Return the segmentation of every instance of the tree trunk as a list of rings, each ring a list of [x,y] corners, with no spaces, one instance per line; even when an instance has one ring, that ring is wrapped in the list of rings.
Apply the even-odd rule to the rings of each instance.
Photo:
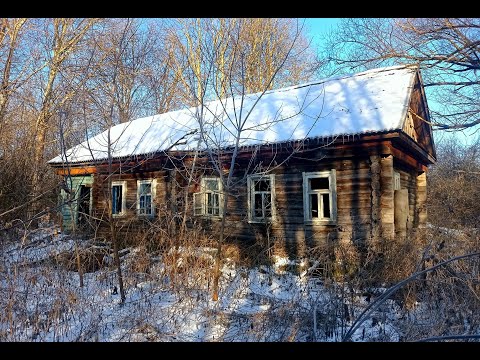
[[[36,132],[34,150],[34,165],[31,184],[32,188],[32,197],[34,198],[38,197],[41,193],[41,185],[43,178],[43,173],[44,153],[46,137],[47,127],[46,121],[41,117],[37,123],[37,127]],[[39,201],[34,201],[32,205],[30,217],[34,218],[39,211]]]
[[[112,218],[111,217],[110,222],[111,235],[112,239],[114,256],[114,263],[117,269],[117,274],[121,299],[120,303],[122,304],[124,303],[126,298],[124,289],[123,278],[119,253],[118,238],[117,240],[115,225]]]
[[[223,216],[222,216],[220,232],[218,241],[217,246],[217,250],[215,258],[214,271],[213,281],[212,300],[214,301],[218,301],[219,295],[219,281],[221,274],[220,263],[221,265],[221,254],[224,237],[226,217],[227,200],[229,200],[225,194],[223,204]]]
[[[74,238],[75,244],[75,253],[78,273],[79,275],[79,286],[82,287],[84,286],[83,276],[83,272],[79,250],[78,241],[76,231],[76,223],[75,214],[72,201],[72,194],[68,194],[69,198],[69,208],[70,214],[72,221],[72,233]],[[72,192],[73,194],[73,188],[72,190],[71,188]]]
[[[114,259],[114,263],[117,269],[117,274],[121,299],[120,303],[124,304],[126,296],[125,295],[121,265],[119,254],[119,246],[116,231],[116,227],[115,220],[113,217],[112,210],[113,206],[112,201],[112,173],[113,175],[112,166],[111,141],[110,132],[110,128],[109,127],[108,134],[108,194],[107,192],[108,215],[110,230],[111,240],[113,244]],[[111,116],[110,118],[110,126],[112,125]]]

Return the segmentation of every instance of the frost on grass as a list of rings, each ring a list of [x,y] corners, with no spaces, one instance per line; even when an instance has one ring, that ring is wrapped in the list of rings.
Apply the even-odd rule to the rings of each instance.
[[[151,256],[140,248],[129,248],[122,252],[122,263],[126,293],[126,303],[120,304],[115,268],[105,261],[98,270],[84,273],[84,288],[79,287],[78,273],[56,261],[59,253],[73,251],[74,243],[72,239],[57,232],[48,232],[49,236],[40,234],[24,244],[9,244],[2,247],[2,270],[0,274],[0,341],[183,341],[188,342],[221,341],[225,342],[254,341],[341,341],[353,322],[375,297],[387,289],[372,289],[368,296],[342,283],[325,282],[320,278],[288,270],[297,265],[308,268],[305,258],[295,262],[286,258],[274,257],[273,265],[250,268],[239,266],[229,258],[223,259],[219,301],[211,301],[211,273],[215,249],[210,247],[178,247],[175,270],[169,264],[166,257],[172,256],[173,250]],[[426,305],[420,303],[409,312],[401,307],[396,301],[389,299],[353,334],[351,341],[400,341],[413,332],[410,326],[412,316],[421,327],[431,325]],[[139,267],[139,259],[147,257],[148,261],[144,267]],[[171,281],[174,272],[176,281]]]

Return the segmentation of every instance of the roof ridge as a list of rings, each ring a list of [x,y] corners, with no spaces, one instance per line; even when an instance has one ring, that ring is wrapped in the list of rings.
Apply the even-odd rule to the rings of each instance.
[[[399,70],[405,68],[418,68],[418,64],[401,64],[399,65],[395,65],[378,68],[369,69],[361,72],[347,74],[323,78],[318,80],[314,80],[309,82],[304,83],[276,89],[269,90],[264,94],[269,94],[277,92],[282,92],[297,89],[303,88],[309,86],[319,85],[325,83],[333,81],[337,81],[354,77],[358,77],[374,73],[380,73],[393,70]],[[246,94],[246,96],[257,94],[262,92],[257,92],[250,94]]]
[[[270,143],[321,136],[348,135],[387,131],[399,128],[402,114],[406,111],[411,83],[414,73],[403,69],[418,69],[417,65],[398,65],[372,69],[354,74],[333,77],[266,92],[260,101],[250,94],[245,97],[242,102],[244,109],[249,110],[249,117],[242,133],[242,146],[247,144]],[[174,146],[175,134],[182,134],[196,126],[195,110],[199,108],[194,106],[139,118],[109,128],[115,145],[112,156],[119,157],[157,151]],[[233,105],[236,97],[209,101],[204,106],[211,109],[204,112],[207,130],[212,132],[212,136],[223,144],[231,143],[234,132],[232,118],[236,119],[240,103]],[[99,159],[104,157],[106,146],[103,136],[106,130],[67,150],[70,163],[91,158]],[[187,150],[198,145],[195,141],[188,139],[184,143],[175,145],[177,150]],[[48,162],[53,163],[61,161],[60,155]],[[350,81],[341,81],[347,79],[358,79]]]

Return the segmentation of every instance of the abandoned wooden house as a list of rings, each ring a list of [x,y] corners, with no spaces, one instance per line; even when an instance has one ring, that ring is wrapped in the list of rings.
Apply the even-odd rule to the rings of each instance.
[[[330,239],[341,241],[373,241],[377,239],[389,239],[426,225],[426,167],[435,162],[435,151],[427,103],[419,69],[415,66],[393,66],[266,92],[248,95],[243,100],[239,97],[207,102],[203,107],[189,108],[134,120],[117,125],[87,140],[48,162],[64,178],[73,197],[63,207],[63,227],[67,231],[92,219],[113,219],[121,233],[133,232],[166,216],[182,217],[186,209],[189,221],[203,224],[206,231],[214,231],[225,216],[228,238],[238,242],[253,240],[265,235],[267,227],[270,239],[300,248]],[[235,159],[232,177],[227,181],[233,155]],[[63,201],[69,194],[62,190]],[[227,197],[225,209],[223,198]]]

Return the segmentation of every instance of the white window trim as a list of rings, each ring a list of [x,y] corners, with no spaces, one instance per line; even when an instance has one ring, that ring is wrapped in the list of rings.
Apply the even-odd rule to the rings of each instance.
[[[256,175],[247,175],[247,191],[248,195],[247,199],[248,219],[248,223],[266,223],[265,218],[258,218],[254,217],[254,207],[253,209],[254,200],[253,198],[255,193],[253,190],[253,181],[259,179],[265,178],[269,178],[270,182],[271,196],[271,203],[272,201],[271,207],[272,217],[270,218],[270,222],[276,222],[276,209],[275,202],[276,204],[275,189],[275,174],[264,175],[260,175],[254,174]]]
[[[224,201],[223,185],[220,177],[213,177],[202,177],[201,181],[200,192],[198,192],[193,194],[193,208],[194,216],[202,216],[212,218],[219,218],[223,217],[224,213],[224,207],[223,209]],[[219,193],[219,215],[209,214],[206,211],[207,206],[206,205],[206,193]],[[212,181],[212,180],[217,182],[219,190],[217,192],[209,190],[207,192],[205,182],[208,181]],[[195,213],[196,209],[195,204],[196,206],[195,197],[200,195],[201,199],[201,213]]]
[[[141,180],[137,180],[136,202],[136,213],[138,217],[154,217],[156,212],[155,206],[156,192],[156,183],[157,183],[156,179],[145,179]],[[150,214],[140,214],[140,192],[139,192],[141,183],[142,184],[146,184],[148,183],[152,184],[151,185],[151,203],[152,213]]]
[[[303,194],[304,222],[307,224],[312,224],[335,225],[337,221],[337,203],[336,198],[337,194],[336,183],[336,171],[337,170],[333,169],[329,171],[309,172],[303,172]],[[330,218],[324,218],[312,219],[311,216],[308,183],[309,178],[316,178],[320,177],[325,177],[329,178],[329,182],[330,206]]]
[[[125,181],[112,181],[111,185],[113,189],[113,186],[122,186],[122,202],[121,207],[122,205],[122,210],[120,213],[116,214],[112,214],[113,217],[121,217],[126,215],[126,200],[127,186],[127,182]],[[113,198],[111,199],[112,203],[112,209],[113,207]],[[111,198],[112,197],[112,193],[110,193]]]

